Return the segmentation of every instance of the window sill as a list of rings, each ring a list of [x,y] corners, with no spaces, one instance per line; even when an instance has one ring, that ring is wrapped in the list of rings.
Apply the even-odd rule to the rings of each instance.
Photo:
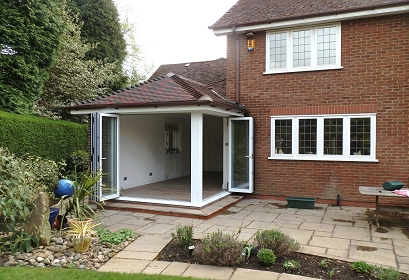
[[[272,156],[268,157],[268,160],[287,160],[308,161],[327,161],[348,162],[380,162],[378,161],[380,160],[369,157],[365,156],[366,157],[360,156],[346,158],[334,157],[318,157],[314,156],[304,157],[296,157],[289,155],[286,156]]]
[[[303,72],[314,71],[333,70],[339,70],[344,68],[341,66],[328,66],[326,67],[307,68],[295,68],[289,69],[275,70],[271,70],[263,72],[263,75],[276,74],[290,73]]]

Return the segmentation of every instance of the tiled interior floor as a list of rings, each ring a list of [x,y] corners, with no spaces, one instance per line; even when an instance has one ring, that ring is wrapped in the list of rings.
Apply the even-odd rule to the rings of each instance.
[[[140,186],[123,190],[121,193],[121,197],[131,197],[146,198],[167,200],[190,201],[191,197],[191,189],[190,184],[191,180],[191,176],[181,177]],[[206,199],[224,191],[222,188],[223,178],[223,172],[203,172],[203,199]]]

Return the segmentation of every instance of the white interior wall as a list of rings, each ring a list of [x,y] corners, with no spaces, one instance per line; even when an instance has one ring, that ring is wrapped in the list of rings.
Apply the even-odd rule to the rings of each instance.
[[[137,186],[156,182],[184,175],[188,175],[190,171],[190,118],[171,117],[162,115],[127,115],[125,116],[120,116],[119,171],[119,179],[120,189],[125,189]],[[181,154],[165,154],[165,123],[179,123],[181,126]],[[173,169],[169,169],[169,161],[173,161]],[[176,170],[173,174],[169,174],[169,170],[175,170],[175,165],[177,166]]]

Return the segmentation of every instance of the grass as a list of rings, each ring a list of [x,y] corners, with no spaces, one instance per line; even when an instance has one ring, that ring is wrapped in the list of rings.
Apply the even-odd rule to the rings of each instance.
[[[31,280],[56,280],[54,279],[63,280],[110,280],[193,280],[199,278],[173,276],[159,275],[138,274],[110,272],[103,272],[87,270],[55,268],[42,268],[20,267],[0,267],[0,280],[30,279]]]

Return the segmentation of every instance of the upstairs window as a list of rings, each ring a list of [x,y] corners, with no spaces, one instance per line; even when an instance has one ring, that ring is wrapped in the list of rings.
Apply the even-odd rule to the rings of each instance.
[[[341,27],[339,23],[327,26],[321,26],[281,31],[267,32],[267,38],[266,49],[267,53],[266,64],[266,74],[275,73],[321,70],[341,68]]]
[[[271,154],[270,159],[290,159],[313,160],[365,161],[375,161],[375,139],[376,123],[375,114],[363,114],[361,115],[344,115],[304,116],[292,116],[272,117],[271,120],[272,139],[271,144]]]

